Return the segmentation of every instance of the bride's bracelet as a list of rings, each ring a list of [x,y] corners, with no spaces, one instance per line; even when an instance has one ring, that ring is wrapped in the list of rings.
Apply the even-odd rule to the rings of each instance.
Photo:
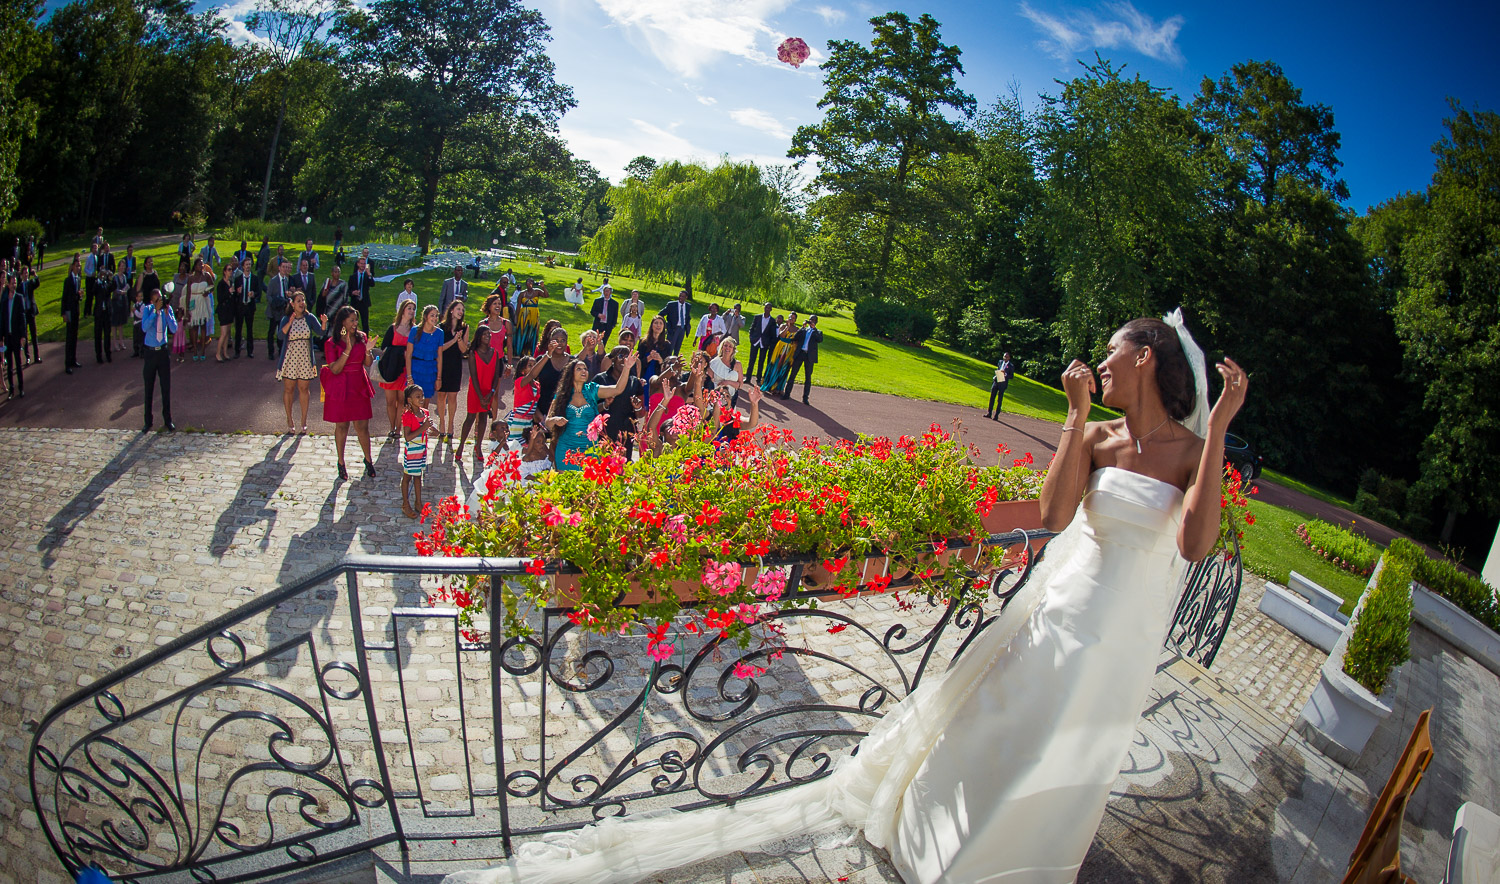
[[[1063,433],[1074,431],[1082,433],[1083,432],[1083,428],[1072,426],[1065,426],[1062,430]]]

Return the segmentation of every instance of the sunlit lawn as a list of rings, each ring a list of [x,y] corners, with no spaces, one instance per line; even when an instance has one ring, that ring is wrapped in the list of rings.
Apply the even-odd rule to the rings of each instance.
[[[1354,509],[1353,502],[1349,499],[1301,481],[1271,469],[1264,469],[1263,477],[1279,485],[1298,491],[1321,501],[1350,510]]]
[[[1353,606],[1366,587],[1366,579],[1336,567],[1305,546],[1295,532],[1295,527],[1313,517],[1256,500],[1251,500],[1250,509],[1256,520],[1256,524],[1245,526],[1243,554],[1245,569],[1285,586],[1290,571],[1296,571],[1324,588],[1341,596],[1345,601],[1341,609],[1346,614],[1352,612]]]
[[[909,348],[888,341],[860,337],[847,310],[820,316],[820,326],[825,336],[813,378],[818,385],[948,402],[980,408],[987,407],[993,366],[939,345]],[[544,281],[552,297],[542,304],[542,321],[557,318],[569,332],[576,350],[578,335],[592,324],[586,310],[574,309],[562,297],[563,290],[582,274],[587,288],[597,288],[603,277],[563,267],[551,269],[520,259],[513,266],[519,276],[533,275]],[[1066,401],[1060,389],[1017,375],[1008,389],[1004,409],[1008,412],[1061,422],[1066,415]],[[59,341],[64,332],[60,311],[61,287],[67,268],[53,268],[40,275],[38,331],[43,340]],[[678,287],[616,275],[611,279],[617,296],[625,301],[632,289],[638,289],[648,307],[643,326],[676,294]],[[372,294],[371,331],[377,338],[393,318],[395,299],[404,278],[377,284]],[[436,304],[447,272],[433,270],[412,274],[420,304]],[[169,280],[176,268],[176,242],[136,252],[139,258],[154,256],[163,282]],[[477,321],[483,300],[493,285],[492,273],[483,281],[470,280],[469,321]],[[695,294],[694,321],[714,302],[726,309],[736,301],[700,293]],[[238,248],[238,242],[219,242],[218,247],[226,257]],[[331,248],[319,247],[325,270],[331,266]],[[752,316],[761,312],[759,304],[747,301],[743,309]],[[286,253],[295,256],[301,249],[301,243],[286,243]],[[1099,420],[1112,414],[1096,406],[1091,417]],[[265,338],[265,322],[262,304],[258,337]],[[345,280],[352,271],[352,263],[345,263]],[[87,318],[80,337],[89,335]],[[317,274],[320,286],[327,272]]]

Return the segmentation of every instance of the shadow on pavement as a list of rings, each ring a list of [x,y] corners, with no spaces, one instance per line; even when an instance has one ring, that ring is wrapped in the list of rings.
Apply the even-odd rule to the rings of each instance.
[[[278,512],[269,499],[281,486],[292,467],[292,459],[300,445],[301,437],[282,436],[271,445],[262,461],[249,467],[238,483],[235,497],[218,517],[210,544],[210,553],[219,559],[228,552],[239,530],[262,521],[266,523],[259,545],[261,552],[268,550]],[[241,519],[249,516],[249,524],[238,524]],[[253,503],[263,496],[267,499],[263,502]]]
[[[48,521],[47,529],[38,544],[38,551],[42,553],[43,568],[50,568],[56,560],[56,552],[67,540],[78,525],[102,505],[104,492],[136,465],[153,447],[154,434],[137,434],[69,501]]]

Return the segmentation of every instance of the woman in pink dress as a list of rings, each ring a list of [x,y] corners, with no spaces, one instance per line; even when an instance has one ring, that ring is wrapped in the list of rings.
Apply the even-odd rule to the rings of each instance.
[[[359,328],[359,313],[353,306],[346,305],[338,309],[331,325],[333,332],[326,344],[327,371],[323,379],[325,420],[335,424],[335,437],[338,460],[338,476],[341,481],[349,478],[343,457],[348,433],[352,423],[364,455],[365,476],[374,477],[369,429],[374,391],[367,371],[373,357],[366,338]]]

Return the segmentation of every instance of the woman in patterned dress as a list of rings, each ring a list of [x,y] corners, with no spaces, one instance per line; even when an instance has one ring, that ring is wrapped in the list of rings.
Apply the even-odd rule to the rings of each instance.
[[[797,327],[797,314],[793,311],[778,331],[778,341],[765,368],[761,388],[765,392],[779,392],[787,383],[794,350],[794,344]]]
[[[292,403],[295,393],[300,405],[300,432],[306,434],[310,382],[319,376],[313,357],[311,343],[315,336],[320,338],[324,333],[323,325],[318,318],[308,313],[305,293],[296,290],[292,298],[290,312],[279,328],[278,335],[282,345],[281,362],[276,376],[283,383],[283,399],[289,434],[299,432],[293,421]]]
[[[515,312],[514,337],[514,356],[532,355],[538,343],[538,335],[540,327],[540,299],[546,296],[546,290],[535,287],[533,279],[527,279],[525,288],[518,292],[517,308]]]
[[[589,380],[588,368],[581,359],[574,359],[567,368],[558,386],[546,424],[557,437],[554,460],[558,471],[578,471],[581,466],[568,460],[568,455],[576,451],[585,451],[595,444],[587,436],[588,427],[599,415],[604,406],[600,400],[608,400],[625,391],[632,377],[632,373],[637,357],[633,352],[626,357],[624,367],[615,385],[606,387]]]

